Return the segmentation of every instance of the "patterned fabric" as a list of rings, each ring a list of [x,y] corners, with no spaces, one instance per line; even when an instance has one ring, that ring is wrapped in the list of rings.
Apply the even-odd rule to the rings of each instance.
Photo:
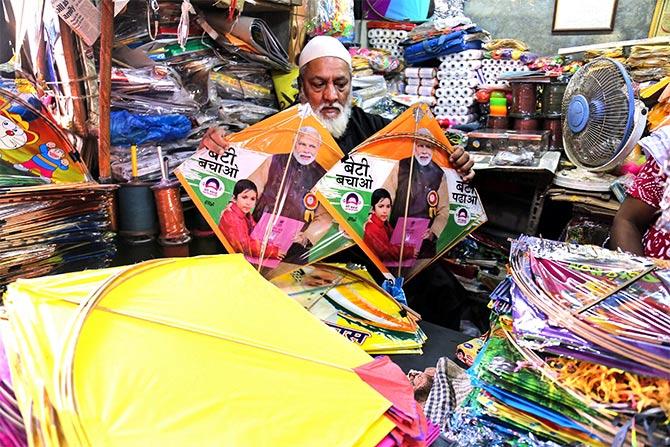
[[[452,361],[446,357],[441,357],[438,362],[436,368],[433,385],[424,407],[424,411],[428,419],[440,428],[443,433],[449,429],[449,424],[452,414],[465,398],[472,389],[469,377],[466,372]]]
[[[650,157],[641,169],[628,192],[630,196],[639,200],[659,210],[668,178],[662,171],[660,167],[653,158]],[[670,233],[664,229],[657,222],[647,230],[643,238],[643,242],[644,252],[646,256],[663,259],[670,259]]]

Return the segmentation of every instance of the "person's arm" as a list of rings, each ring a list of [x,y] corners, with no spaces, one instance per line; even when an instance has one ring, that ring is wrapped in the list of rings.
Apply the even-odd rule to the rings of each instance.
[[[644,255],[644,251],[642,241],[643,236],[649,227],[654,221],[658,210],[650,205],[638,199],[631,197],[627,197],[619,209],[614,219],[611,231],[610,248],[614,250],[618,249],[638,255]]]

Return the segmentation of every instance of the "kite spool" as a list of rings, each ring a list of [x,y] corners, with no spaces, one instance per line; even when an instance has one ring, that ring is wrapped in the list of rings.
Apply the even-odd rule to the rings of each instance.
[[[119,213],[119,235],[127,240],[131,243],[144,243],[152,240],[157,232],[157,224],[154,198],[150,188],[150,184],[132,180],[130,182],[121,185],[118,191]]]
[[[136,145],[131,145],[131,155],[132,177],[128,183],[121,184],[118,193],[118,202],[119,214],[118,219],[119,235],[125,239],[130,243],[138,244],[148,242],[154,239],[157,229],[157,225],[154,198],[150,188],[150,184],[138,181],[137,160],[137,150]]]
[[[162,149],[158,145],[158,154],[160,161],[161,175],[162,179],[159,183],[151,187],[154,193],[158,215],[158,219],[160,226],[160,231],[159,242],[164,245],[174,245],[185,244],[191,240],[190,234],[185,225],[184,215],[179,192],[180,188],[178,181],[169,181],[167,174],[166,160],[162,156]]]

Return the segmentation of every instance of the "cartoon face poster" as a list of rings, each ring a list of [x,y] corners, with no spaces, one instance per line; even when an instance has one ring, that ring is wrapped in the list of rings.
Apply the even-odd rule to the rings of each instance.
[[[0,159],[5,165],[9,165],[19,172],[40,177],[49,182],[59,183],[72,182],[80,182],[88,180],[87,170],[82,162],[78,153],[63,134],[48,119],[41,111],[42,105],[37,101],[32,105],[7,91],[0,89]]]
[[[223,155],[201,150],[184,162],[175,172],[185,189],[226,248],[230,253],[241,253],[267,277],[272,277],[310,263],[336,252],[351,244],[350,240],[316,199],[313,188],[322,177],[343,155],[332,137],[308,108],[295,106],[228,137],[231,145]]]
[[[409,280],[470,232],[487,220],[477,193],[472,186],[462,181],[449,162],[450,144],[425,104],[411,108],[352,151],[349,157],[337,163],[316,186],[317,196],[323,205],[361,247],[381,271],[388,276],[402,276]]]

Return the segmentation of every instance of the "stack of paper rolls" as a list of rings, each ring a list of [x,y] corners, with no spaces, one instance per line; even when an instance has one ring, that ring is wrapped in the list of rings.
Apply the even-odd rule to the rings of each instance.
[[[436,90],[439,86],[439,82],[436,76],[437,72],[435,68],[427,67],[409,67],[404,70],[405,82],[405,93],[409,95],[414,95],[423,97],[424,102],[431,104],[435,103],[435,94]]]
[[[368,46],[371,48],[385,50],[395,57],[402,58],[404,54],[404,49],[400,46],[400,42],[407,38],[409,32],[405,30],[400,30],[376,28],[372,28],[368,30]]]
[[[523,71],[529,71],[529,68],[519,60],[505,60],[485,59],[481,61],[481,66],[478,70],[483,80],[482,84],[491,85],[498,85],[505,86],[510,84],[506,81],[499,81],[498,78],[501,74],[510,72]]]
[[[477,88],[483,82],[478,76],[477,71],[482,65],[483,52],[479,50],[467,50],[461,52],[448,55],[438,58],[441,62],[437,73],[438,85],[435,92],[436,103],[432,110],[438,120],[446,119],[453,125],[467,124],[478,120],[474,96]]]

